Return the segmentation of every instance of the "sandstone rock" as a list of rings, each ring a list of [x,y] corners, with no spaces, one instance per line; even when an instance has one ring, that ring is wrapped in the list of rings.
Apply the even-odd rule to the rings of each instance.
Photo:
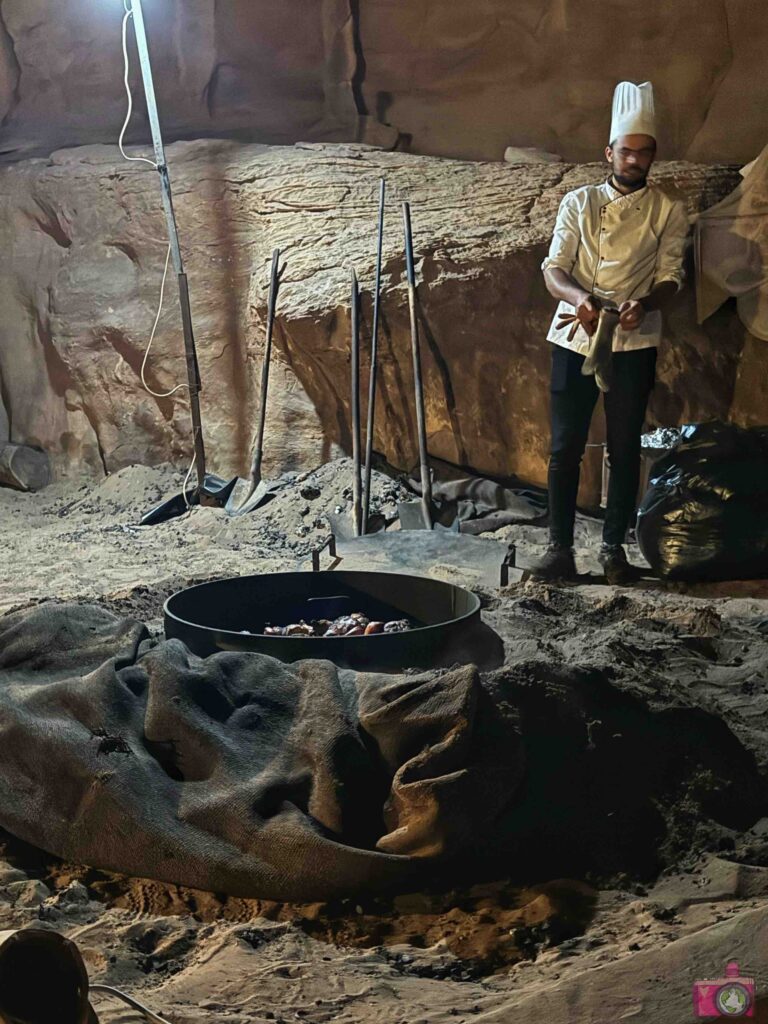
[[[280,4],[263,0],[166,0],[145,5],[162,118],[169,140],[218,134],[273,144],[309,138],[396,143],[420,153],[477,159],[498,159],[508,144],[556,151],[572,162],[597,158],[607,141],[611,94],[618,76],[654,81],[660,118],[660,148],[667,158],[746,163],[763,147],[768,129],[768,81],[754,70],[762,66],[768,31],[762,0],[725,0],[704,7],[696,0],[664,5],[615,0],[608,18],[589,1],[485,0],[481,3],[431,3],[426,0],[281,0]],[[48,154],[58,147],[97,142],[114,143],[124,116],[119,0],[91,0],[63,5],[52,0],[3,0],[0,16],[0,147],[6,159],[21,152]],[[128,140],[149,142],[143,104],[139,102]],[[621,40],[621,65],[609,58]],[[134,53],[133,83],[139,85]]]
[[[543,483],[546,469],[549,347],[543,339],[554,308],[539,272],[561,196],[568,190],[603,177],[603,165],[464,163],[349,146],[274,148],[214,141],[174,144],[168,152],[190,287],[204,389],[201,398],[211,469],[226,475],[245,471],[255,422],[270,256],[275,246],[284,252],[265,447],[265,474],[316,464],[349,444],[349,267],[356,266],[363,291],[363,350],[369,350],[378,178],[386,175],[390,197],[385,230],[380,368],[375,447],[401,469],[416,462],[408,316],[402,254],[401,199],[411,200],[417,259],[430,454],[487,473]],[[188,412],[183,392],[157,400],[143,391],[138,374],[157,303],[167,238],[156,176],[150,169],[122,163],[112,147],[85,147],[56,153],[50,162],[22,162],[1,171],[0,278],[0,376],[14,442],[40,445],[53,456],[57,472],[111,472],[133,462],[186,464],[190,456]],[[760,389],[736,388],[734,381],[751,373],[739,358],[746,334],[728,307],[697,328],[692,289],[682,291],[669,318],[669,340],[661,354],[652,421],[666,424],[717,416],[760,417]],[[655,168],[655,179],[684,200],[692,214],[733,189],[735,170],[663,162]],[[168,390],[186,379],[177,302],[171,280],[147,375],[154,390]],[[762,349],[748,347],[743,359],[762,357]]]
[[[569,162],[596,159],[608,141],[610,99],[619,77],[654,82],[659,120],[659,150],[667,157],[712,161],[750,160],[764,146],[768,127],[768,84],[753,71],[762,64],[767,24],[760,0],[730,0],[704,8],[695,0],[681,0],[673,6],[645,5],[617,0],[608,18],[588,0],[561,0],[548,4],[527,0],[510,5],[506,0],[486,0],[481,4],[437,4],[424,0],[378,0],[360,5],[360,43],[366,61],[361,93],[368,109],[400,128],[417,152],[477,159],[490,159],[512,142],[562,153]],[[621,60],[612,59],[620,44]]]
[[[5,443],[0,443],[0,485],[10,486],[16,489],[34,491],[45,487],[50,481],[50,468],[48,459],[45,453],[27,446]]]
[[[25,872],[12,866],[6,862],[0,860],[0,887],[6,886],[10,883],[28,880]]]
[[[345,139],[393,144],[398,134],[360,112],[352,90],[357,58],[349,0],[283,0],[278,4],[231,0],[219,5],[212,0],[172,0],[143,5],[162,121],[168,139],[231,133],[265,142],[292,142],[301,138]],[[48,0],[4,0],[0,17],[0,105],[2,150],[6,158],[24,153],[49,153],[60,146],[115,141],[126,113],[121,40],[122,3],[105,0],[64,5]],[[129,23],[128,34],[136,108],[127,139],[151,147],[133,31]]]
[[[768,868],[729,861],[716,857],[709,857],[697,872],[665,877],[652,890],[650,898],[666,908],[675,910],[693,904],[729,900],[741,898],[765,897],[768,893]]]
[[[563,162],[563,158],[558,154],[530,147],[524,147],[508,146],[504,152],[504,161],[511,164],[546,163],[558,163]]]
[[[14,902],[14,906],[32,908],[40,905],[50,894],[50,890],[42,881],[36,880],[10,882],[4,889]]]

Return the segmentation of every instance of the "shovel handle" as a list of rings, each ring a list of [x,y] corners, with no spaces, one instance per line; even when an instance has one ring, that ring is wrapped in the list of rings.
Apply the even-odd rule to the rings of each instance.
[[[362,533],[367,535],[369,526],[372,458],[376,395],[378,337],[381,290],[381,275],[386,187],[385,179],[381,177],[380,182],[377,251],[372,332],[368,392],[368,401],[363,490]]]
[[[353,524],[355,536],[360,536],[362,532],[362,486],[360,432],[360,378],[359,359],[360,355],[359,290],[357,277],[354,268],[351,272],[351,407],[353,474]]]
[[[406,262],[407,280],[410,287],[415,287],[415,276],[412,232],[410,212],[410,206],[408,202],[404,202],[403,207],[404,227],[406,242],[405,252],[406,258]]]
[[[254,492],[261,479],[261,469],[266,410],[270,368],[273,331],[276,311],[277,296],[279,288],[279,270],[280,250],[276,248],[273,252],[269,290],[267,328],[261,379],[259,417],[250,473],[251,489],[249,496]]]
[[[421,365],[413,249],[413,242],[410,215],[410,208],[408,202],[403,202],[403,209],[406,263],[408,275],[408,294],[416,412],[423,514],[424,524],[427,529],[432,529],[433,524],[431,515],[432,497],[431,477],[429,472],[423,387]]]

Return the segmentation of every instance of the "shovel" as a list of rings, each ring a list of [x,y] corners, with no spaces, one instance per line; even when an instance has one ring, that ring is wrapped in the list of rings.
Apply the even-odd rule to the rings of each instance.
[[[425,416],[416,299],[416,289],[410,209],[409,202],[403,202],[403,210],[411,337],[420,470],[421,500],[398,503],[401,530],[434,529],[436,519],[441,518],[440,510],[435,508],[432,497],[432,484],[428,461]],[[458,521],[451,515],[451,524],[448,528],[458,532]]]
[[[140,525],[145,526],[156,525],[182,515],[194,506],[226,507],[238,482],[238,477],[227,480],[213,474],[205,473],[202,484],[173,496],[152,509],[140,519]]]
[[[205,473],[202,484],[187,490],[185,480],[182,492],[165,501],[145,514],[140,521],[141,526],[155,525],[182,515],[190,508],[197,505],[223,507],[229,516],[243,515],[267,503],[280,488],[279,483],[264,482],[261,477],[261,466],[272,340],[279,280],[279,265],[280,249],[275,249],[273,253],[269,294],[267,332],[261,382],[259,420],[249,479],[244,481],[237,477],[227,480],[212,474]],[[239,498],[240,485],[246,482],[248,489],[243,500]],[[198,435],[196,435],[195,459],[194,466],[198,458]]]
[[[266,408],[271,357],[273,330],[276,312],[276,304],[280,281],[279,263],[280,259],[280,250],[276,248],[273,252],[268,303],[268,313],[266,339],[262,367],[259,416],[246,495],[240,503],[236,504],[236,496],[232,492],[226,505],[226,512],[232,516],[240,516],[261,507],[273,498],[280,487],[280,483],[264,481],[261,474]]]

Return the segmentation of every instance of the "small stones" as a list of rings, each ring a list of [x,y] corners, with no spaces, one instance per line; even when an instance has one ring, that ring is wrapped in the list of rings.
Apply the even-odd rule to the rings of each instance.
[[[27,875],[21,870],[13,867],[6,862],[0,862],[0,887],[8,886],[11,883],[28,880]]]
[[[15,881],[5,886],[5,891],[12,900],[15,907],[37,907],[52,894],[46,885],[40,880]]]

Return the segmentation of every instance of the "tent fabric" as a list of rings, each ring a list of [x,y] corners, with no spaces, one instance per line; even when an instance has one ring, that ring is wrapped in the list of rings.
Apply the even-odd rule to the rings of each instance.
[[[735,297],[739,317],[746,328],[759,339],[768,340],[768,145],[759,156],[742,170],[743,179],[734,191],[719,203],[703,212],[696,222],[694,236],[697,290],[697,317],[699,324],[715,312],[729,297]]]

